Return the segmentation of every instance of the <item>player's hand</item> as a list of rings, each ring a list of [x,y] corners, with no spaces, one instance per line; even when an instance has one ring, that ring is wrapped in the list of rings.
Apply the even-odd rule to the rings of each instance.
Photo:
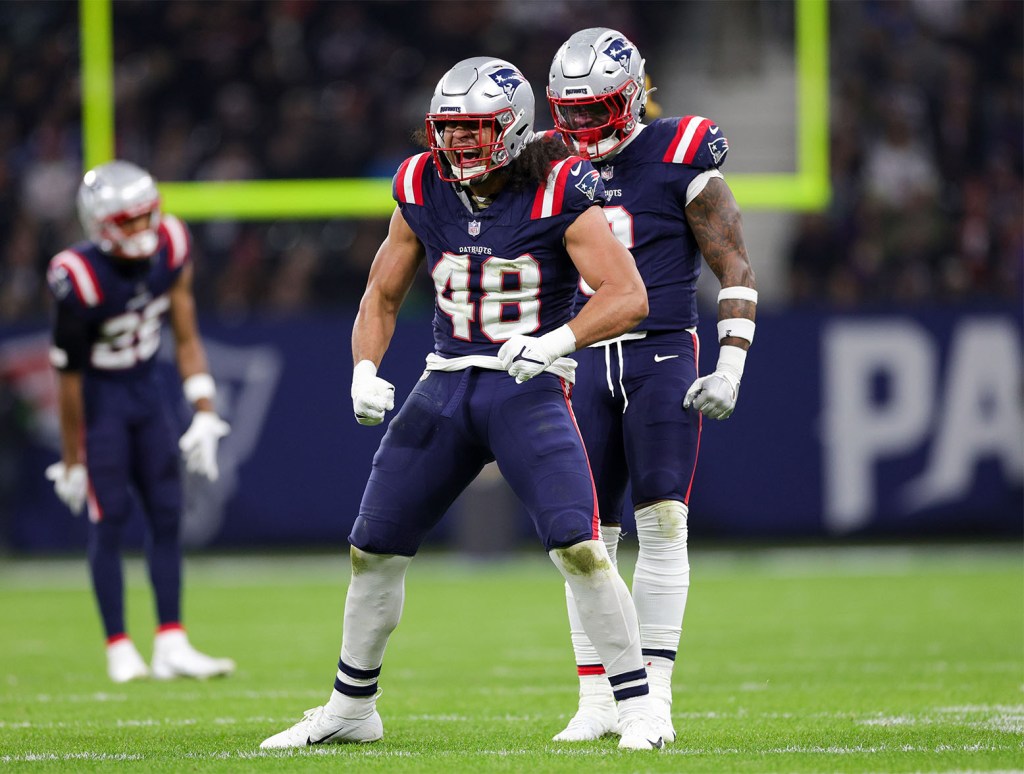
[[[78,464],[67,466],[62,462],[57,462],[47,467],[45,473],[47,479],[54,483],[54,489],[57,496],[71,511],[73,515],[78,516],[84,507],[88,490],[88,475],[84,465]]]
[[[212,482],[218,480],[219,474],[217,460],[218,440],[228,434],[230,426],[212,411],[196,411],[188,429],[179,440],[179,447],[185,460],[188,471],[202,475]]]
[[[691,405],[707,417],[713,419],[727,419],[733,412],[737,403],[740,380],[733,374],[726,371],[716,371],[711,374],[697,379],[692,383],[685,396],[683,403],[683,409],[689,409]]]
[[[539,337],[534,337],[515,334],[499,348],[498,357],[503,368],[521,384],[545,370],[558,359],[574,351],[576,343],[575,336],[567,325]]]
[[[376,376],[376,366],[369,360],[362,360],[354,366],[351,390],[354,415],[358,423],[365,426],[374,426],[382,423],[386,411],[394,409],[394,385]]]

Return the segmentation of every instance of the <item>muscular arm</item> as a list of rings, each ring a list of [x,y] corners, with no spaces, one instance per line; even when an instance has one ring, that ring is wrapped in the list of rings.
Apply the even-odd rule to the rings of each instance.
[[[580,348],[627,332],[644,320],[648,313],[647,294],[632,255],[612,234],[604,214],[597,206],[590,208],[575,220],[566,232],[565,243],[569,254],[584,280],[596,291],[569,325],[576,338],[576,347]]]
[[[750,265],[743,239],[740,210],[730,189],[722,178],[711,178],[703,190],[686,208],[686,217],[706,262],[715,274],[723,288],[739,286],[755,289],[755,274]],[[755,302],[730,299],[719,302],[718,320],[738,318],[755,319]],[[745,339],[734,337],[725,337],[719,344],[737,346],[747,351],[750,343]]]
[[[175,341],[177,366],[182,382],[195,374],[208,373],[208,366],[205,352],[199,333],[192,288],[194,271],[190,262],[184,268],[169,291],[170,310],[169,317]],[[214,411],[212,401],[207,398],[201,398],[194,404],[197,411]]]
[[[423,246],[404,219],[400,209],[396,207],[390,222],[388,234],[378,250],[370,269],[367,285],[360,303],[352,334],[353,363],[368,360],[378,367],[392,339],[399,310],[414,280],[416,272],[425,254]]]
[[[84,426],[84,405],[82,389],[82,373],[77,371],[58,371],[58,405],[61,440],[62,460],[67,468],[77,464],[84,464],[82,445]]]

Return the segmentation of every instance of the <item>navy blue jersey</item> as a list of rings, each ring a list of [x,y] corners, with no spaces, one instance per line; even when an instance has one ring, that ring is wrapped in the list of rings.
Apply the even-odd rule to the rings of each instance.
[[[103,372],[107,374],[132,374],[148,369],[159,346],[163,320],[169,307],[168,292],[189,260],[190,238],[186,226],[174,216],[164,215],[159,228],[159,248],[150,259],[121,259],[108,255],[92,242],[80,242],[51,258],[47,274],[49,288],[57,303],[51,357],[52,364],[60,370]]]
[[[428,152],[408,158],[399,168],[393,183],[393,194],[405,219],[425,248],[426,264],[436,288],[434,324],[435,351],[443,357],[496,354],[502,343],[516,334],[541,335],[569,322],[579,275],[564,246],[564,233],[574,220],[589,207],[604,201],[604,189],[597,172],[588,161],[573,156],[555,163],[546,183],[531,190],[503,190],[485,210],[472,212],[454,185],[440,180]]]
[[[648,293],[649,315],[636,330],[679,330],[697,325],[696,286],[703,258],[685,215],[688,185],[701,173],[721,166],[728,151],[728,143],[717,125],[701,116],[659,119],[646,126],[622,151],[605,163],[594,162],[605,187],[605,213],[614,234],[632,253]],[[581,305],[588,297],[584,286],[576,302]]]

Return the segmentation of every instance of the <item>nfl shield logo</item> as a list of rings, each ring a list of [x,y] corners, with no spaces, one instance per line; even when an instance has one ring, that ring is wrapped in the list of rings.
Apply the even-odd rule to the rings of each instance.
[[[480,233],[481,225],[480,221],[475,220],[471,220],[468,224],[468,232],[470,236],[478,236]]]
[[[612,179],[614,174],[612,166],[608,166],[600,169],[600,175],[602,179],[606,181]]]

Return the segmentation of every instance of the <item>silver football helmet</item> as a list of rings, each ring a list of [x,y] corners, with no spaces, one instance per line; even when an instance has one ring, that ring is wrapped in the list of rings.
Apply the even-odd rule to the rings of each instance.
[[[426,130],[435,163],[442,179],[464,185],[481,181],[494,170],[510,164],[520,153],[533,136],[535,101],[531,86],[519,70],[507,61],[490,57],[476,57],[460,61],[444,75],[436,87],[426,119]]]
[[[580,155],[596,160],[610,157],[636,130],[644,114],[647,97],[644,61],[634,44],[618,31],[606,28],[588,28],[573,34],[556,53],[551,64],[547,94],[556,128]]]
[[[117,160],[97,166],[85,173],[77,197],[79,219],[88,237],[105,252],[128,258],[145,258],[155,253],[159,245],[160,199],[154,180],[148,172],[129,162]],[[122,228],[127,222],[147,214],[148,220],[144,229],[128,233]]]

